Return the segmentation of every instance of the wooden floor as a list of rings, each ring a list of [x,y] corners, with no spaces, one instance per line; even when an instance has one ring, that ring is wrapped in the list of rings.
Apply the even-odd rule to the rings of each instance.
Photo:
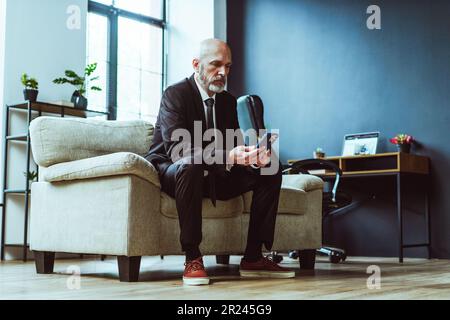
[[[339,264],[331,264],[323,257],[319,258],[314,271],[299,271],[298,261],[285,258],[282,265],[296,270],[296,278],[280,280],[244,280],[239,277],[238,268],[240,257],[232,256],[229,266],[215,265],[215,257],[205,257],[205,264],[212,280],[212,285],[197,287],[184,287],[181,280],[184,258],[180,256],[168,256],[162,260],[158,257],[147,257],[142,259],[140,283],[120,283],[118,279],[116,259],[111,257],[102,262],[98,258],[79,260],[56,260],[55,265],[55,273],[50,275],[36,275],[33,262],[0,262],[0,299],[86,299],[90,300],[103,299],[196,299],[203,300],[256,299],[269,300],[284,299],[288,300],[297,299],[450,299],[450,260],[406,259],[402,265],[394,258],[373,258],[349,257],[346,262]],[[381,271],[381,289],[368,289],[367,280],[369,275],[366,268],[371,265],[377,265]],[[76,282],[72,276],[71,266],[78,267],[81,272],[80,289],[69,289],[68,284],[73,288]]]

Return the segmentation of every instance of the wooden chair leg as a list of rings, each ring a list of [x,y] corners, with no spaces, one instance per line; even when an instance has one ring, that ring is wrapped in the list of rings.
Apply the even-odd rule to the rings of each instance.
[[[230,256],[231,255],[216,255],[216,262],[217,264],[221,264],[228,265],[229,264]]]
[[[137,282],[139,278],[139,272],[140,268],[141,258],[140,256],[136,257],[117,256],[118,260],[119,277],[121,282]]]
[[[54,266],[55,254],[54,252],[33,251],[34,256],[35,260],[36,272],[39,274],[49,274],[53,273]]]
[[[315,267],[316,250],[314,249],[309,249],[305,250],[299,250],[298,252],[300,267],[300,269],[307,270],[313,270]]]

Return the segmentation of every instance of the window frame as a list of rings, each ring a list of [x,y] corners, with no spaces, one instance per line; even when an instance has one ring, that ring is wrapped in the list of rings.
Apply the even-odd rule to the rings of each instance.
[[[106,102],[109,114],[108,116],[108,120],[117,120],[117,103],[118,81],[118,21],[120,17],[131,19],[135,21],[144,23],[161,28],[163,33],[162,38],[162,68],[161,72],[162,76],[162,88],[165,88],[166,78],[166,56],[165,52],[166,32],[166,0],[162,0],[162,19],[160,19],[132,12],[118,8],[112,5],[107,5],[97,2],[94,0],[88,0],[88,13],[92,13],[104,16],[108,19],[108,38],[107,56],[109,61],[107,75],[108,79],[107,83],[108,87],[107,98]]]

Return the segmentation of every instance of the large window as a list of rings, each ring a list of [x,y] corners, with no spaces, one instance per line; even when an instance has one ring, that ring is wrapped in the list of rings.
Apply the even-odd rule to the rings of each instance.
[[[98,0],[89,2],[88,26],[87,63],[98,63],[98,74],[101,82],[96,84],[100,85],[104,90],[100,92],[91,91],[88,95],[90,107],[102,109],[107,108],[110,112],[110,118],[119,120],[140,119],[156,122],[164,81],[164,54],[165,0]]]

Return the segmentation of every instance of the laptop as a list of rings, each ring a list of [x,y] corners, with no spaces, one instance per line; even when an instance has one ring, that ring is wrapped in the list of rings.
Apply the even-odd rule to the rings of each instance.
[[[367,155],[371,155],[376,154],[379,136],[381,132],[368,132],[364,133],[348,134],[344,136],[344,141],[343,145],[342,156],[350,156]]]

